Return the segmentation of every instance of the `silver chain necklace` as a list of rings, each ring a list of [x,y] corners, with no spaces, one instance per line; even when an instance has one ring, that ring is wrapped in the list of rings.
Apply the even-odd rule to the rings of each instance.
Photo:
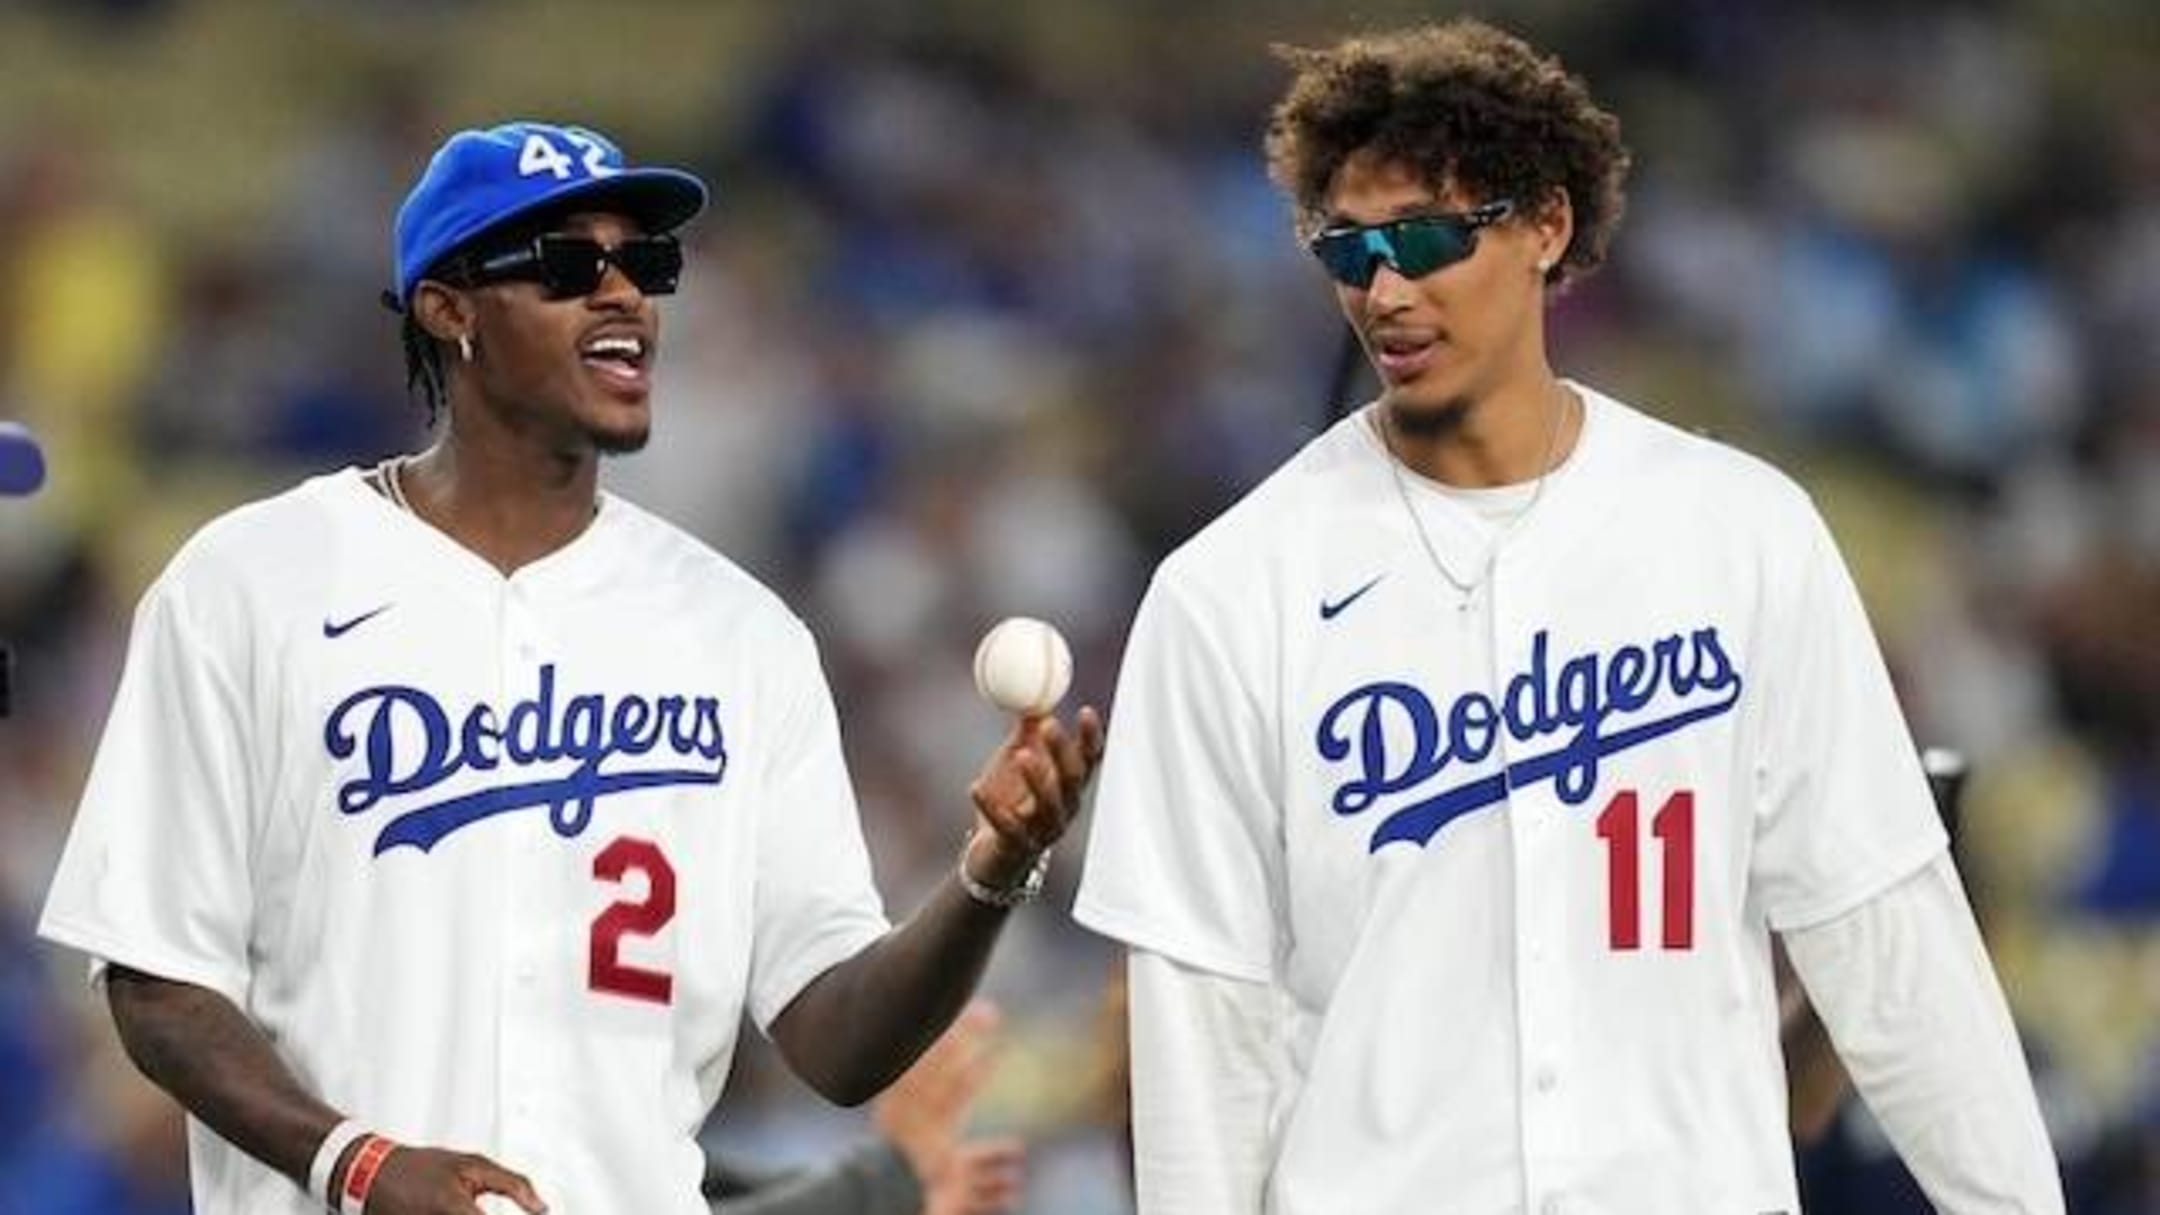
[[[1488,544],[1482,569],[1476,577],[1466,582],[1454,575],[1440,556],[1408,491],[1402,470],[1402,461],[1396,453],[1384,403],[1378,407],[1379,428],[1393,484],[1398,498],[1431,565],[1458,594],[1457,611],[1466,613],[1472,605],[1477,590],[1491,578],[1501,548],[1516,529],[1526,521],[1541,499],[1551,474],[1558,438],[1576,396],[1563,385],[1557,385],[1560,397],[1533,491],[1525,505],[1508,518]]]
[[[375,472],[386,496],[394,506],[418,519],[424,519],[411,504],[403,488],[402,481],[403,469],[417,458],[408,454],[386,458],[378,463]],[[600,505],[596,497],[593,508],[594,514],[598,513]]]
[[[417,516],[406,496],[402,486],[402,469],[413,458],[407,455],[385,458],[377,467],[377,472],[387,497],[399,510]]]

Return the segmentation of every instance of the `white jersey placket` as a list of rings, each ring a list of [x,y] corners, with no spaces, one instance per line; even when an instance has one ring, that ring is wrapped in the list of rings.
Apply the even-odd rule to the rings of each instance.
[[[1517,787],[1510,779],[1504,804],[1510,844],[1517,1044],[1516,1073],[1524,1210],[1535,1215],[1566,1215],[1572,1149],[1580,1130],[1573,1090],[1567,1083],[1576,1046],[1570,1010],[1575,1003],[1568,962],[1569,862],[1570,808],[1561,803],[1550,780]],[[1508,683],[1513,673],[1531,669],[1528,639],[1538,627],[1531,619],[1511,616],[1508,590],[1514,562],[1506,550],[1495,555],[1486,593],[1488,679],[1495,706],[1504,721]],[[1505,724],[1496,729],[1496,758],[1503,772],[1541,752],[1520,752]]]
[[[546,1160],[548,1146],[538,1102],[550,1081],[548,1071],[555,1060],[541,1040],[546,934],[561,909],[549,908],[541,870],[546,824],[513,814],[497,821],[505,862],[498,867],[501,894],[497,902],[498,1011],[497,1108],[499,1149],[507,1159]],[[493,704],[507,705],[536,692],[541,657],[539,632],[526,585],[515,573],[496,586],[496,685]]]

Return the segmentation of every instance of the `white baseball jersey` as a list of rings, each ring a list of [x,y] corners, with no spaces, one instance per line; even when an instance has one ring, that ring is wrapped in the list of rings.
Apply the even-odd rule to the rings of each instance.
[[[404,1142],[481,1152],[529,1176],[553,1211],[705,1214],[696,1132],[723,1086],[744,1007],[762,1028],[813,978],[886,931],[839,748],[835,715],[809,634],[770,592],[696,541],[612,495],[576,540],[507,577],[439,531],[388,503],[350,469],[217,519],[187,544],[140,604],[121,686],[39,930],[106,961],[222,992],[264,1029],[304,1085],[345,1114]],[[196,1209],[207,1215],[302,1215],[322,1208],[299,1187],[191,1122],[190,1155]]]
[[[1272,987],[1287,1008],[1287,1081],[1277,1092],[1266,1208],[1280,1215],[1418,1211],[1448,1215],[1757,1215],[1797,1211],[1768,933],[1834,918],[1926,864],[1946,843],[1862,607],[1827,532],[1804,492],[1764,464],[1577,386],[1587,408],[1579,445],[1501,546],[1468,611],[1420,546],[1367,409],[1333,428],[1163,564],[1140,611],[1124,662],[1077,917],[1093,929],[1195,968]],[[1497,528],[1459,500],[1415,480],[1406,487],[1439,556],[1463,582],[1479,576]]]

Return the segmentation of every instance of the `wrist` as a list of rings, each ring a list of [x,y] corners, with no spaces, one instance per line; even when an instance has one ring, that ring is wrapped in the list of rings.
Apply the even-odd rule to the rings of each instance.
[[[958,881],[969,897],[978,903],[1001,908],[1007,908],[1038,898],[1050,858],[1049,849],[1033,854],[1011,847],[993,832],[976,830],[965,840],[956,870]]]
[[[370,1133],[362,1136],[350,1152],[350,1159],[337,1174],[333,1189],[335,1196],[334,1210],[343,1215],[362,1215],[385,1162],[399,1145],[382,1135]]]
[[[971,831],[964,842],[960,864],[966,876],[983,886],[1000,889],[1015,887],[1022,883],[1038,860],[1038,854],[1012,846],[993,831],[978,828]]]
[[[346,1165],[356,1148],[368,1135],[366,1128],[356,1120],[344,1119],[334,1125],[319,1143],[306,1174],[305,1186],[311,1200],[327,1203],[331,1211],[337,1208],[337,1182],[342,1179]]]

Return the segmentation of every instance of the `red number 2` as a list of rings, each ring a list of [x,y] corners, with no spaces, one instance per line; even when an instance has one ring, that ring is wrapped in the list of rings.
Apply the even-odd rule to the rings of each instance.
[[[673,917],[676,910],[676,875],[661,849],[651,841],[627,836],[616,839],[594,857],[593,873],[597,879],[620,884],[631,869],[646,876],[646,893],[642,900],[619,899],[601,912],[591,928],[588,980],[589,989],[662,1004],[672,1003],[672,975],[624,963],[619,958],[621,939],[625,936],[654,937]]]
[[[1661,868],[1662,918],[1660,945],[1665,950],[1692,950],[1693,941],[1694,895],[1694,804],[1692,790],[1674,792],[1651,820],[1651,832],[1662,846]],[[1641,948],[1639,810],[1637,792],[1628,789],[1617,794],[1596,820],[1597,835],[1607,843],[1609,902],[1609,946],[1614,951],[1631,951]]]

